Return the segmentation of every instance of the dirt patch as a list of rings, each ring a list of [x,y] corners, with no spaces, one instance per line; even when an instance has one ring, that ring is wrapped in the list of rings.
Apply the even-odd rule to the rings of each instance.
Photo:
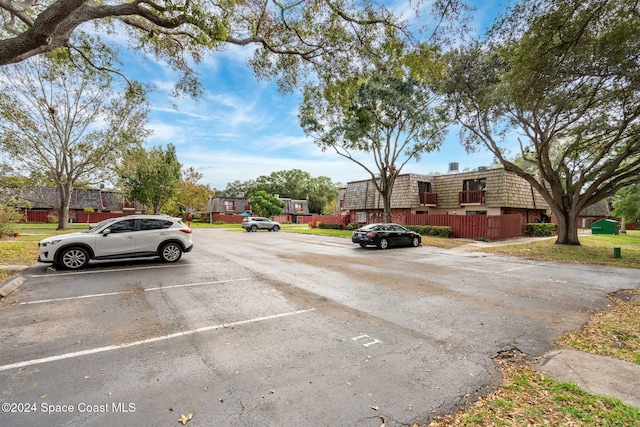
[[[640,302],[640,289],[626,289],[620,290],[609,294],[610,297],[630,302]]]

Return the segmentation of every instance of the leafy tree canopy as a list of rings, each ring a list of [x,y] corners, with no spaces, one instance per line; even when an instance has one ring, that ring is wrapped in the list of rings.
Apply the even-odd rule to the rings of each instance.
[[[462,140],[471,147],[481,145],[489,149],[506,169],[526,179],[548,202],[559,223],[557,244],[579,244],[575,219],[583,209],[613,195],[621,189],[640,180],[640,33],[635,30],[640,24],[637,2],[629,0],[573,0],[535,1],[524,0],[497,23],[488,42],[462,48],[451,57],[449,91],[463,129]],[[514,161],[517,156],[532,169]]]
[[[249,199],[249,203],[254,214],[260,216],[267,217],[271,217],[282,213],[285,205],[283,201],[264,191],[261,190],[254,193]]]
[[[313,177],[307,172],[296,169],[272,172],[268,175],[261,176],[254,180],[248,180],[243,182],[238,180],[228,183],[224,190],[214,190],[215,197],[250,197],[258,191],[263,191],[267,193],[297,200],[308,200],[310,213],[323,213],[330,201],[337,198],[339,184],[333,183],[330,178],[325,176]]]
[[[391,196],[395,180],[407,162],[420,160],[423,154],[437,149],[443,141],[449,121],[446,107],[443,103],[437,88],[446,72],[437,50],[425,43],[414,50],[393,34],[389,34],[372,59],[371,67],[363,72],[322,80],[315,86],[306,87],[304,98],[299,114],[300,123],[306,134],[314,139],[317,145],[324,150],[331,150],[359,165],[369,173],[384,201],[386,221],[391,221]]]
[[[636,184],[624,188],[619,191],[614,198],[614,208],[613,215],[618,218],[624,218],[626,224],[640,221],[640,185]]]
[[[336,197],[338,190],[336,185],[328,177],[322,176],[314,178],[307,172],[297,169],[288,170],[273,172],[267,176],[261,176],[256,179],[254,186],[247,191],[247,195],[251,195],[261,190],[284,197],[299,200],[308,200],[310,213],[321,213],[328,200]]]
[[[196,171],[192,166],[182,171],[176,194],[173,200],[173,204],[178,212],[182,213],[197,212],[204,212],[208,198],[213,194],[213,190],[207,185],[199,183],[203,176],[201,173]]]
[[[259,77],[278,77],[282,88],[292,88],[310,67],[323,72],[349,64],[349,59],[358,54],[358,45],[376,39],[385,28],[398,26],[397,19],[378,3],[366,0],[317,0],[293,2],[262,0],[237,1],[233,0],[195,1],[149,0],[94,2],[83,0],[57,0],[29,1],[8,0],[0,2],[0,37],[0,65],[12,63],[62,47],[99,67],[113,67],[115,62],[112,49],[105,41],[104,34],[125,33],[131,48],[153,55],[183,74],[177,88],[196,95],[201,86],[190,64],[199,62],[207,52],[219,50],[229,45],[256,46],[251,64]]]
[[[129,150],[126,154],[119,170],[121,185],[131,199],[144,203],[149,211],[155,214],[159,214],[165,206],[176,194],[180,182],[182,165],[178,160],[174,146],[170,143],[165,150],[158,146],[148,150],[140,147]]]
[[[133,83],[120,92],[116,86],[110,73],[91,68],[81,69],[66,61],[59,61],[55,54],[36,57],[20,63],[0,68],[0,142],[2,149],[11,160],[14,171],[28,177],[27,182],[33,186],[57,188],[60,198],[56,207],[59,211],[59,228],[67,228],[68,211],[72,189],[91,182],[104,182],[110,175],[122,152],[132,146],[138,145],[149,133],[145,128],[148,109],[144,87]]]

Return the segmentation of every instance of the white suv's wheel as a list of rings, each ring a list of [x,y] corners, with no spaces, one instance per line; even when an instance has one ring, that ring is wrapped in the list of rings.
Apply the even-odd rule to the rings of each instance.
[[[88,252],[84,249],[79,247],[71,247],[63,250],[59,258],[59,262],[64,268],[69,269],[79,269],[83,267],[87,264],[89,260],[89,256]]]
[[[179,244],[171,242],[166,244],[161,248],[160,253],[160,257],[163,262],[176,262],[181,258],[182,254],[182,249]]]

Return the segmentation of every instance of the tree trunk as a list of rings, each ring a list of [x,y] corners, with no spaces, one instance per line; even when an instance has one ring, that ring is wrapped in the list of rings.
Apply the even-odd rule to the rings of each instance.
[[[58,230],[64,230],[68,229],[69,216],[69,212],[68,203],[64,204],[62,204],[62,205],[58,210],[59,215],[58,218]]]
[[[59,192],[58,223],[58,230],[68,230],[69,214],[69,208],[71,196],[71,188],[67,188],[63,185],[59,185],[58,188]]]
[[[391,207],[391,196],[393,187],[392,186],[393,184],[388,182],[388,180],[385,182],[381,182],[382,187],[380,191],[383,201],[383,207],[384,211],[383,216],[385,224],[392,222]]]
[[[577,223],[575,215],[570,215],[572,214],[565,212],[560,213],[555,213],[556,218],[558,222],[558,236],[555,244],[562,245],[580,245],[578,237]]]
[[[384,222],[389,223],[393,222],[392,216],[392,212],[391,201],[396,176],[391,174],[389,175],[383,175],[383,178],[381,180],[381,187],[380,191],[383,199],[384,215]],[[387,171],[380,171],[385,173]]]
[[[393,222],[392,219],[391,203],[390,198],[391,200],[391,194],[385,194],[384,197],[384,222],[389,223]]]

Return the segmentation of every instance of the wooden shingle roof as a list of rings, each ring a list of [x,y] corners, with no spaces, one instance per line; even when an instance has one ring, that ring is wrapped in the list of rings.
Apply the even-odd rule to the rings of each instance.
[[[506,207],[530,209],[549,209],[548,205],[539,193],[524,179],[503,169],[484,170],[442,175],[405,174],[398,176],[395,183],[391,202],[392,208],[407,208],[411,209],[420,207],[418,182],[431,182],[432,193],[437,193],[438,201],[437,207],[445,209],[455,209],[459,207],[459,194],[463,189],[464,180],[471,180],[486,179],[486,199],[484,204],[488,207]],[[363,180],[348,183],[344,191],[343,202],[343,209],[351,210],[366,209],[383,209],[383,201],[376,189],[373,180]]]

